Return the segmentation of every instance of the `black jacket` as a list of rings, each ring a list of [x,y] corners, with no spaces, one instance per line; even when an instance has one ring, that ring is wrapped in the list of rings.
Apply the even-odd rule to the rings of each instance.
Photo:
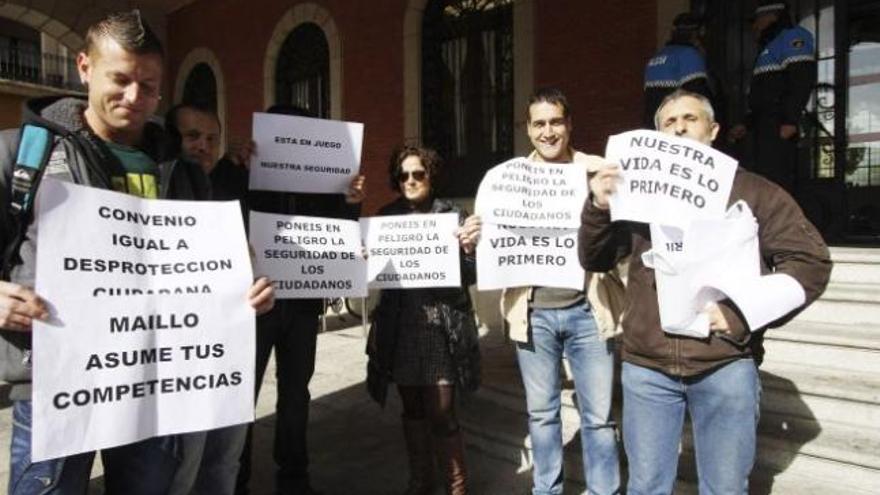
[[[461,287],[451,288],[407,289],[407,300],[417,300],[425,309],[428,327],[438,327],[443,331],[457,376],[457,386],[466,391],[473,391],[479,386],[480,374],[480,356],[475,318],[468,287],[475,282],[475,257],[461,252]],[[402,289],[386,289],[381,292],[381,299],[371,316],[372,325],[367,347],[369,357],[367,383],[368,389],[372,397],[384,406],[387,385],[391,382],[392,370],[399,326],[398,319],[402,301]],[[412,213],[405,200],[399,199],[380,210],[379,215],[397,215]],[[447,201],[435,199],[429,213],[439,213],[458,212],[461,221],[468,215]]]
[[[778,133],[778,127],[783,124],[797,125],[816,82],[816,66],[813,36],[807,30],[799,26],[789,26],[780,21],[769,27],[761,34],[750,87],[748,123],[756,129],[771,129],[774,135]],[[761,126],[767,122],[770,126]]]
[[[643,126],[647,129],[655,129],[654,119],[656,111],[665,97],[678,89],[682,89],[700,94],[710,99],[716,112],[721,106],[717,96],[717,88],[713,88],[712,82],[705,62],[705,58],[696,46],[688,42],[679,42],[671,40],[653,57],[649,61],[645,70]],[[724,121],[715,119],[720,122]]]

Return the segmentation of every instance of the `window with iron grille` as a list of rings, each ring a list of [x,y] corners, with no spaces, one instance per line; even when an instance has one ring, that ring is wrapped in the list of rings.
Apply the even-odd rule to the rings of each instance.
[[[275,75],[276,89],[275,102],[279,104],[288,104],[297,106],[309,111],[314,115],[321,118],[329,118],[330,105],[329,84],[329,48],[327,40],[321,28],[313,23],[305,23],[294,29],[285,40],[280,51]]]
[[[441,195],[461,197],[474,195],[485,170],[513,155],[513,0],[431,0],[426,6],[423,21],[421,93],[421,132],[423,144],[437,149],[446,161],[446,181],[439,186]]]
[[[39,31],[9,19],[0,19],[0,78],[35,83],[41,83],[41,47]]]

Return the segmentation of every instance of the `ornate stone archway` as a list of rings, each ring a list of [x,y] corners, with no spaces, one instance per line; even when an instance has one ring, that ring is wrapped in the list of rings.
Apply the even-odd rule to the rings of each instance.
[[[227,108],[226,101],[225,80],[219,59],[216,56],[212,51],[204,47],[199,47],[190,51],[181,63],[176,73],[176,78],[174,88],[174,104],[178,103],[182,101],[185,84],[187,79],[194,67],[200,64],[204,64],[210,67],[215,79],[217,87],[217,114],[222,126],[221,149],[225,149],[228,126],[226,120]]]
[[[4,17],[33,28],[53,38],[73,52],[80,50],[84,45],[84,37],[77,32],[73,26],[77,25],[76,19],[55,18],[37,8],[13,2],[3,2],[0,6],[0,17]],[[100,17],[96,16],[88,22]]]
[[[330,118],[338,120],[343,119],[342,70],[342,46],[337,26],[329,12],[323,7],[313,3],[303,3],[295,6],[288,10],[276,25],[268,45],[264,62],[264,109],[275,103],[275,76],[279,54],[286,38],[295,28],[304,23],[313,23],[321,28],[326,38],[329,49]]]

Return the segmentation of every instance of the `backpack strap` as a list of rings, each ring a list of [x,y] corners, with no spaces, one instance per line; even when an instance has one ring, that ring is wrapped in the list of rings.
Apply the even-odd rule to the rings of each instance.
[[[10,202],[8,206],[12,227],[12,240],[4,247],[3,257],[2,276],[4,280],[8,279],[32,216],[35,195],[53,147],[54,140],[52,132],[43,127],[29,124],[25,124],[22,128],[10,186]]]
[[[31,209],[34,195],[51,152],[53,141],[52,133],[46,128],[27,124],[22,129],[16,160],[13,170],[11,185],[10,204],[10,213],[15,217],[26,213]]]

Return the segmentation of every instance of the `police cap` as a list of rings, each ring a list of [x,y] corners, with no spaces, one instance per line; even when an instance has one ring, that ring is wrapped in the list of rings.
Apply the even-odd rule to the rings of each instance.
[[[700,29],[703,23],[701,18],[691,13],[686,12],[677,15],[673,21],[673,29],[677,31],[696,31]]]
[[[774,0],[758,0],[755,10],[754,15],[757,16],[771,13],[780,12],[788,10],[788,4],[786,1]]]

